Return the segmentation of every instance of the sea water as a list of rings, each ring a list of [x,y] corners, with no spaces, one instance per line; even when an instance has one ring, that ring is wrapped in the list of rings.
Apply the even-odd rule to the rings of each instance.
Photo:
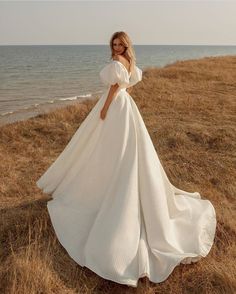
[[[99,78],[99,72],[106,63],[110,61],[110,48],[106,45],[25,45],[7,46],[0,46],[0,123],[6,123],[11,121],[24,119],[35,115],[43,110],[52,108],[56,106],[64,105],[74,101],[80,101],[84,99],[91,98],[101,95],[104,88]],[[179,60],[193,59],[208,56],[231,55],[236,54],[236,46],[206,46],[184,45],[134,45],[136,56],[136,63],[143,70],[147,67],[161,67]]]

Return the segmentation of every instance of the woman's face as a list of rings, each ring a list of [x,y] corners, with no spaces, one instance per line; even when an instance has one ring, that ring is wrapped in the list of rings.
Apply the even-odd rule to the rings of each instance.
[[[117,38],[113,40],[113,49],[115,54],[123,54],[125,50],[125,47],[121,42],[119,38]]]

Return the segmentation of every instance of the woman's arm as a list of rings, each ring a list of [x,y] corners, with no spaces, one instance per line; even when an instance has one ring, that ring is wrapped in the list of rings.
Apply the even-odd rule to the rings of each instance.
[[[109,90],[107,98],[101,111],[101,118],[104,119],[111,103],[113,99],[114,95],[119,87],[120,86],[116,83],[115,85],[111,85],[110,89]]]

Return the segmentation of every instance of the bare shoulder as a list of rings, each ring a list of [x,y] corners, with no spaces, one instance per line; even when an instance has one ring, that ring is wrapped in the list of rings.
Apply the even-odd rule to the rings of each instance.
[[[129,64],[130,64],[128,60],[124,57],[121,55],[115,55],[113,58],[113,60],[116,60],[120,62],[127,68],[129,68]]]
[[[120,55],[114,55],[113,58],[113,60],[120,61],[121,57]]]

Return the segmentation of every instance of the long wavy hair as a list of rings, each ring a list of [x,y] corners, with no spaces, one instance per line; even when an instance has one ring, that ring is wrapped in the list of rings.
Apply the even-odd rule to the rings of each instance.
[[[130,70],[132,74],[134,67],[136,63],[135,50],[134,52],[133,46],[131,40],[125,31],[119,31],[114,33],[113,34],[110,39],[110,43],[111,55],[110,59],[114,59],[113,58],[115,54],[113,48],[113,40],[117,38],[119,38],[121,43],[124,45],[125,49],[124,53],[122,54],[130,63]]]

